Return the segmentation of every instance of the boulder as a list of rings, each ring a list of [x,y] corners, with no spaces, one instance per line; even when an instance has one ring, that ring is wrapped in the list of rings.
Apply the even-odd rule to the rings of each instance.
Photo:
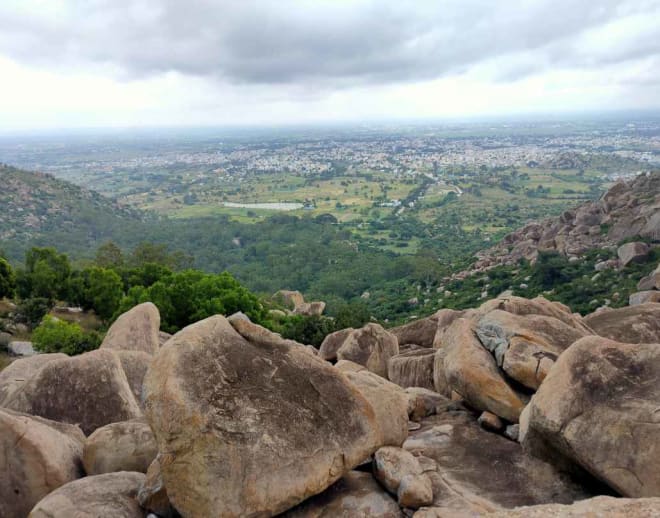
[[[238,334],[239,333],[245,340],[260,346],[276,348],[281,346],[286,347],[294,347],[304,351],[309,352],[306,346],[296,341],[282,338],[279,334],[275,333],[264,327],[242,318],[230,318],[226,319]]]
[[[500,373],[493,357],[480,343],[473,330],[473,323],[466,319],[460,318],[453,323],[445,334],[445,340],[444,373],[449,387],[460,395],[473,407],[482,411],[487,410],[512,422],[516,422],[524,405],[519,397],[506,382]]]
[[[139,505],[136,497],[139,487],[143,483],[145,475],[141,473],[127,472],[119,472],[82,478],[69,483],[52,492],[38,503],[31,511],[28,518],[82,517],[144,518],[147,514]]]
[[[305,302],[302,294],[298,291],[280,290],[274,294],[273,298],[277,300],[281,300],[284,305],[289,309],[292,310]]]
[[[549,450],[552,458],[574,463],[624,496],[645,497],[660,494],[660,473],[656,461],[660,456],[660,431],[658,410],[660,403],[660,344],[623,344],[599,337],[587,337],[580,340],[563,353],[538,391],[531,400],[521,427],[522,442],[526,449],[540,456],[547,456]]]
[[[22,357],[27,357],[35,355],[36,351],[34,350],[32,342],[28,341],[18,341],[12,340],[7,347],[8,353],[11,355]]]
[[[156,306],[149,301],[138,305],[120,316],[110,327],[101,345],[100,349],[139,351],[154,355],[160,347],[159,329],[160,325],[160,315]]]
[[[106,473],[124,471],[130,471],[146,473],[149,466],[155,458],[158,452],[153,434],[148,424],[142,418],[129,421],[112,423],[96,430],[85,441],[83,457],[83,464],[87,475],[96,475]]]
[[[354,330],[353,328],[347,328],[329,334],[324,339],[319,348],[319,356],[323,359],[329,361],[337,361],[337,352],[346,339]]]
[[[283,518],[403,518],[404,516],[396,501],[385,492],[374,479],[370,473],[351,471],[324,492],[307,500],[302,504],[284,514]]]
[[[88,434],[100,427],[113,422],[129,420],[142,416],[142,412],[133,394],[119,359],[112,350],[96,350],[79,356],[56,359],[48,362],[32,375],[29,380],[11,393],[4,402],[5,407],[15,410],[57,421],[80,425],[84,433]]]
[[[637,289],[640,291],[656,290],[660,290],[660,264],[652,273],[647,276],[642,278],[637,285]]]
[[[643,498],[637,499],[617,498],[609,496],[598,496],[593,498],[578,501],[572,504],[550,504],[520,507],[496,512],[488,515],[488,518],[546,518],[550,517],[565,518],[649,518],[660,515],[660,498]]]
[[[302,347],[284,342],[254,343],[241,336],[223,316],[215,316],[190,325],[172,337],[155,358],[145,379],[145,410],[158,445],[162,475],[172,504],[184,516],[249,516],[277,514],[324,490],[348,471],[362,462],[380,446],[378,425],[372,406],[341,372]]]
[[[549,464],[526,454],[519,444],[496,434],[485,431],[477,423],[473,415],[467,411],[451,410],[421,420],[421,429],[413,432],[403,447],[414,455],[426,457],[435,461],[434,469],[426,470],[425,474],[430,478],[433,487],[435,514],[429,514],[425,516],[479,516],[502,508],[558,502],[567,503],[590,495]]]
[[[83,448],[84,436],[79,428],[0,408],[0,516],[8,518],[21,518],[27,515],[37,502],[48,494],[64,484],[83,476],[81,460]]]
[[[559,354],[578,339],[590,334],[571,326],[556,318],[538,314],[519,315],[500,310],[494,310],[479,319],[475,331],[483,346],[493,354],[497,363],[511,378],[532,389],[537,389]]]
[[[585,322],[594,330],[595,334],[623,343],[660,343],[660,304],[651,303],[637,305],[593,313],[585,317]]]
[[[325,309],[327,303],[320,301],[308,302],[310,303],[305,302],[296,306],[293,312],[294,314],[308,316],[321,316]]]
[[[438,393],[449,398],[451,396],[452,390],[447,379],[445,372],[444,362],[447,351],[444,347],[439,347],[436,351],[434,358],[433,379],[434,390]]]
[[[417,421],[423,418],[436,413],[438,406],[443,406],[450,402],[448,398],[434,391],[419,387],[410,387],[405,389],[405,392],[408,397],[408,415],[410,420]]]
[[[396,336],[399,344],[416,344],[425,347],[433,347],[433,344],[438,325],[439,312],[429,317],[413,321],[403,325],[389,329],[389,332]]]
[[[147,353],[138,351],[114,350],[113,352],[119,359],[132,392],[138,404],[142,405],[142,389],[144,377],[154,356]]]
[[[346,371],[345,375],[348,379],[370,404],[374,412],[377,423],[378,436],[378,445],[386,445],[399,446],[406,440],[408,433],[408,397],[402,388],[375,374],[365,369],[357,372]]]
[[[391,357],[388,361],[388,379],[394,383],[404,388],[411,387],[419,387],[426,388],[430,390],[434,389],[433,377],[434,361],[436,350],[431,348],[423,348],[406,351]]]
[[[41,354],[26,358],[17,359],[0,371],[0,407],[4,406],[4,401],[9,398],[10,394],[19,389],[37,372],[46,364],[54,360],[68,358],[67,354],[59,353],[50,353],[48,354]]]
[[[629,296],[629,305],[632,306],[648,303],[660,303],[660,291],[653,290],[651,291],[643,291],[634,293]]]
[[[390,358],[399,353],[398,342],[395,336],[385,330],[379,324],[369,323],[363,327],[352,332],[345,340],[337,352],[337,358],[351,361],[365,366],[369,370],[387,379],[387,363]]]
[[[494,414],[486,411],[482,412],[477,421],[478,423],[483,429],[494,432],[500,432],[504,428],[504,424],[500,418]]]
[[[573,314],[567,306],[555,301],[550,301],[541,296],[530,299],[515,296],[501,297],[484,302],[477,312],[481,315],[485,315],[494,310],[501,310],[516,315],[524,316],[527,315],[536,315],[552,317],[575,329],[584,333],[584,335],[592,334],[592,330],[583,320],[579,314]]]
[[[445,331],[449,328],[454,321],[459,318],[466,317],[469,311],[461,311],[450,309],[442,309],[435,313],[437,326],[432,346],[436,349],[442,348]]]
[[[382,447],[374,455],[373,468],[374,476],[388,492],[396,495],[400,506],[415,509],[425,505],[433,504],[433,490],[430,479],[425,475],[421,466],[415,457],[407,451],[397,447]]]
[[[631,242],[620,246],[617,250],[617,255],[622,266],[626,266],[632,263],[644,261],[650,252],[650,248],[646,243],[640,242]]]
[[[178,512],[171,506],[163,480],[160,465],[159,456],[157,456],[150,465],[146,473],[146,477],[139,490],[137,496],[139,504],[145,509],[156,514],[159,518],[174,518],[179,516]]]

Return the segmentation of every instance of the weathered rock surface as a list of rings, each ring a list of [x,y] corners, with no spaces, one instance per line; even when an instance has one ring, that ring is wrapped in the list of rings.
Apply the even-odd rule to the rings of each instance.
[[[643,304],[648,303],[660,303],[660,291],[654,290],[650,290],[648,291],[643,291],[634,293],[629,296],[629,305],[631,306]]]
[[[11,340],[7,347],[7,350],[10,355],[22,357],[29,357],[35,355],[36,351],[34,350],[33,343],[28,341]]]
[[[660,304],[651,303],[650,303],[593,313],[585,317],[585,322],[594,330],[595,334],[623,343],[660,343]]]
[[[44,419],[0,408],[0,516],[7,518],[22,518],[28,514],[35,504],[53,490],[83,475],[81,460],[83,447],[84,436],[78,427],[54,422]]]
[[[68,483],[51,493],[39,502],[29,514],[29,518],[58,518],[62,517],[89,518],[109,517],[118,518],[144,518],[147,514],[139,505],[136,498],[138,490],[145,477],[143,473],[125,472],[106,474],[87,477]]]
[[[387,363],[390,358],[399,352],[398,342],[396,337],[392,334],[388,332],[378,324],[370,323],[363,327],[354,331],[347,337],[342,345],[337,352],[337,358],[351,361],[363,365],[369,370],[382,377],[387,379]]]
[[[378,445],[385,445],[400,446],[408,436],[408,396],[401,387],[365,369],[357,372],[345,371],[346,377],[370,404],[374,412],[377,424]]]
[[[340,330],[327,335],[321,344],[319,350],[319,356],[323,359],[329,361],[337,361],[337,352],[346,339],[354,330],[353,328],[345,328],[347,329]]]
[[[504,428],[504,424],[500,418],[494,414],[486,411],[482,412],[477,421],[478,423],[483,429],[495,432],[500,432]]]
[[[443,347],[444,333],[456,319],[465,317],[467,312],[450,309],[442,309],[435,313],[437,324],[435,336],[432,344],[433,348],[438,349]]]
[[[307,316],[318,316],[322,315],[326,307],[326,303],[321,301],[313,301],[311,302],[305,302],[296,306],[293,312],[295,314]]]
[[[568,505],[560,504],[549,504],[533,506],[528,506],[496,512],[488,515],[489,518],[652,518],[660,515],[660,498],[645,498],[637,499],[617,498],[609,496],[600,496],[583,500]]]
[[[18,359],[14,361],[0,372],[0,407],[4,405],[4,401],[10,397],[10,394],[19,389],[37,372],[46,364],[54,360],[69,358],[67,355],[60,353],[53,353],[51,354],[42,354],[27,358]]]
[[[284,514],[284,518],[403,518],[403,514],[395,500],[384,491],[369,473],[351,471],[324,492],[309,499],[299,506]]]
[[[375,477],[387,491],[397,496],[399,503],[402,507],[416,508],[433,503],[433,490],[430,479],[425,475],[421,466],[415,457],[409,452],[400,448],[392,447],[382,447],[374,454],[373,471]]]
[[[466,400],[470,405],[479,410],[487,410],[512,422],[517,422],[524,405],[522,401],[506,382],[501,375],[493,357],[480,343],[473,330],[473,323],[466,319],[461,318],[455,321],[445,334],[445,354],[443,364],[445,376],[449,386]]]
[[[155,458],[158,452],[155,440],[152,431],[144,419],[136,419],[129,421],[112,423],[96,430],[86,439],[83,456],[83,464],[87,475],[94,475],[122,471],[129,471],[146,473],[149,466]]]
[[[77,356],[52,360],[45,364],[25,383],[11,393],[4,403],[7,408],[57,421],[80,425],[84,433],[88,434],[100,427],[113,422],[129,420],[142,416],[142,412],[132,392],[120,361],[116,354],[110,350],[97,350]]]
[[[120,316],[110,327],[101,345],[101,349],[137,351],[145,352],[153,355],[157,352],[160,346],[159,330],[160,324],[160,315],[156,306],[149,301],[138,305]]]
[[[145,380],[146,412],[159,447],[162,476],[171,502],[185,516],[245,516],[270,515],[282,512],[325,489],[366,458],[379,446],[379,430],[373,408],[354,386],[334,367],[298,346],[276,343],[266,345],[246,341],[223,316],[215,316],[189,326],[170,339],[154,360]]]
[[[524,453],[520,445],[501,436],[481,429],[472,414],[464,411],[449,411],[423,419],[421,429],[412,433],[403,447],[415,455],[422,455],[435,461],[435,469],[424,473],[431,479],[433,487],[435,513],[421,516],[479,516],[502,508],[556,502],[567,503],[590,496],[560,473],[551,465]]]
[[[528,414],[521,427],[523,445],[529,450],[541,456],[546,456],[549,448],[554,458],[561,457],[576,464],[625,496],[642,497],[660,495],[660,472],[656,463],[660,455],[660,382],[660,344],[624,344],[598,337],[587,337],[580,340],[563,353],[529,404]]]
[[[159,345],[161,346],[165,344],[171,337],[172,335],[163,331],[159,331],[158,335],[159,341]]]
[[[660,264],[650,275],[641,278],[636,288],[640,291],[656,290],[660,290]]]
[[[547,374],[559,354],[578,339],[590,334],[572,327],[556,318],[538,314],[519,315],[500,310],[493,310],[481,318],[476,325],[476,333],[483,346],[493,354],[497,364],[512,378],[530,388],[537,389]]]
[[[645,242],[631,242],[620,246],[617,250],[617,255],[622,266],[626,266],[634,262],[639,262],[645,260],[650,251],[650,247]]]
[[[388,361],[388,379],[394,383],[404,388],[411,387],[419,387],[426,388],[430,390],[434,389],[433,375],[434,361],[436,350],[431,348],[423,348],[403,352],[391,357]]]
[[[273,299],[281,300],[288,309],[292,310],[296,307],[304,303],[304,298],[302,294],[298,291],[284,290],[280,290],[274,294]]]

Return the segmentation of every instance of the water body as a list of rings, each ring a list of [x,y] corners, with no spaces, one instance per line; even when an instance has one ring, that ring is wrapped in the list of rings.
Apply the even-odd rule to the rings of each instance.
[[[301,203],[285,202],[248,203],[223,202],[223,207],[235,208],[239,208],[268,210],[289,211],[301,209],[305,206]]]

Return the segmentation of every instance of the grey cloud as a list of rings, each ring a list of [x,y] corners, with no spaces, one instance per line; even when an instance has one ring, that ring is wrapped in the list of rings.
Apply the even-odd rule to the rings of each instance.
[[[172,71],[244,84],[318,85],[327,88],[369,83],[412,82],[464,71],[478,63],[525,51],[536,57],[532,61],[501,72],[500,81],[515,80],[549,65],[594,66],[660,52],[659,40],[645,36],[637,45],[633,34],[627,48],[589,54],[574,46],[581,33],[630,14],[660,11],[660,1],[512,0],[501,3],[483,0],[409,1],[304,1],[118,0],[70,1],[66,12],[50,16],[27,15],[4,5],[0,7],[0,52],[21,61],[59,67],[109,63],[128,77],[146,77]]]

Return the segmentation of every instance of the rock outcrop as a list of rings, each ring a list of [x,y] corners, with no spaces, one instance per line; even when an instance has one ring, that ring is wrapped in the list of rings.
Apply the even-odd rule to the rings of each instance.
[[[14,361],[0,372],[0,407],[5,406],[4,402],[10,398],[12,393],[18,390],[34,375],[45,365],[54,360],[69,358],[67,355],[60,353],[52,353],[50,354],[41,354],[27,358],[18,359]]]
[[[347,328],[332,333],[326,336],[320,346],[319,351],[319,356],[323,359],[329,361],[337,361],[337,352],[347,338],[354,330],[353,328]]]
[[[660,173],[655,172],[641,175],[629,182],[619,182],[598,200],[586,203],[574,209],[568,210],[558,217],[530,223],[503,238],[498,244],[477,254],[478,261],[470,268],[457,276],[463,277],[501,265],[515,265],[520,259],[535,260],[541,250],[554,251],[569,257],[577,257],[594,248],[614,247],[624,239],[639,237],[660,241]]]
[[[388,361],[388,376],[389,380],[404,388],[411,387],[420,387],[432,390],[434,388],[433,377],[434,361],[436,350],[429,348],[423,348],[406,351],[391,357]]]
[[[265,345],[248,342],[223,316],[215,316],[189,326],[172,337],[156,357],[145,379],[145,397],[146,413],[161,453],[160,463],[164,482],[171,502],[185,516],[241,516],[277,514],[324,490],[370,455],[379,446],[378,425],[371,405],[336,368],[299,347],[275,342]]]
[[[0,408],[0,516],[8,518],[24,518],[39,500],[66,483],[77,479],[83,475],[81,459],[83,450],[84,435],[78,427],[6,410]]]
[[[623,344],[599,337],[586,337],[575,343],[562,354],[546,379],[531,400],[521,427],[522,442],[526,449],[540,456],[574,463],[624,496],[646,497],[660,494],[660,473],[656,461],[660,456],[660,417],[658,411],[660,400],[660,344]]]

